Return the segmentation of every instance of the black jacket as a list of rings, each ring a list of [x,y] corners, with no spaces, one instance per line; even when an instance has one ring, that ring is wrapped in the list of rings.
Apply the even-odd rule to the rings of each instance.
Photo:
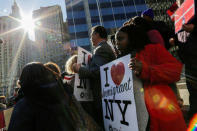
[[[192,83],[196,85],[197,85],[197,65],[196,67],[197,63],[197,17],[195,17],[188,23],[194,24],[194,29],[191,33],[187,33],[184,31],[178,33],[179,37],[179,41],[176,42],[179,48],[178,53],[181,60],[185,65],[185,75],[188,81],[189,79],[190,83]],[[183,41],[180,41],[181,40]]]
[[[196,17],[189,22],[190,23],[195,25],[194,30],[190,33],[189,34],[184,31],[178,33],[179,40],[176,41],[178,42],[176,42],[179,48],[178,55],[179,53],[179,56],[184,64],[188,65],[192,65],[197,64],[197,19]]]
[[[54,83],[49,83],[46,85],[41,85],[40,87],[32,88],[38,90],[30,90],[34,92],[34,94],[28,95],[30,94],[24,92],[24,96],[20,98],[14,108],[9,126],[8,131],[76,131],[81,130],[96,131],[100,131],[100,127],[95,123],[90,116],[86,114],[80,105],[76,100],[72,94],[67,90],[64,90],[68,88],[63,88],[63,84],[61,80],[60,79],[53,82]],[[20,91],[23,92],[23,90]]]
[[[12,114],[11,120],[9,126],[8,131],[74,131],[74,129],[70,123],[69,119],[65,119],[65,116],[61,110],[60,112],[61,106],[62,105],[54,105],[47,109],[43,108],[42,108],[39,106],[35,105],[28,101],[28,99],[24,97],[25,98],[20,99],[17,103]]]
[[[21,98],[17,103],[14,108],[9,126],[8,131],[75,131],[75,123],[71,116],[70,110],[68,104],[69,99],[65,97],[63,87],[61,81],[55,81],[57,82],[49,83],[46,85],[42,85],[31,90],[34,94],[34,97],[33,94],[24,93],[24,97]]]
[[[154,29],[158,30],[161,35],[163,38],[165,43],[165,47],[167,50],[171,47],[169,41],[169,39],[174,37],[175,36],[174,32],[175,31],[171,29],[165,22],[161,21],[152,21],[154,22],[150,22],[150,25],[152,29]]]

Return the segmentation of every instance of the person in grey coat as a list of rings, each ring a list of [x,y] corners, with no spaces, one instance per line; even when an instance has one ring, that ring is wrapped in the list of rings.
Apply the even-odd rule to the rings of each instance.
[[[88,68],[86,67],[82,67],[81,64],[74,64],[73,67],[74,72],[79,74],[80,79],[88,79],[90,80],[90,84],[92,89],[94,102],[93,101],[94,115],[92,116],[98,124],[102,127],[104,127],[103,124],[102,104],[101,93],[101,89],[100,70],[100,66],[101,66],[108,63],[112,61],[116,58],[111,47],[107,42],[107,32],[105,28],[101,26],[96,26],[92,28],[91,39],[92,43],[95,48],[93,52],[93,55],[89,64]]]

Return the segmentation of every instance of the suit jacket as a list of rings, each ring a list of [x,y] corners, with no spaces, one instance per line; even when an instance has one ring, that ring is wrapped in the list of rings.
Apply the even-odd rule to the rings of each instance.
[[[116,58],[114,53],[112,49],[108,43],[104,41],[105,42],[102,42],[95,48],[94,53],[91,60],[88,68],[86,67],[81,67],[79,70],[79,75],[80,79],[90,79],[90,84],[93,91],[93,95],[94,101],[101,101],[101,90],[100,73],[100,66],[101,66],[108,63],[112,61]],[[101,105],[98,104],[99,108]]]

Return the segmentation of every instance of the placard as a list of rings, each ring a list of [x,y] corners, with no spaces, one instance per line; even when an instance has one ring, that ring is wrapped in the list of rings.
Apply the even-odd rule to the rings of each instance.
[[[175,1],[169,9],[168,9],[166,13],[167,13],[173,22],[175,21],[175,12],[178,8],[178,6],[176,2]]]
[[[185,2],[180,6],[182,7],[179,7],[175,13],[175,33],[176,33],[182,29],[182,25],[187,23],[190,19],[194,17],[195,13],[195,4],[194,0],[185,0]]]
[[[105,130],[108,131],[138,131],[138,125],[137,120],[136,107],[134,98],[133,83],[133,79],[132,72],[128,67],[128,66],[130,59],[130,55],[127,55],[112,62],[100,67],[101,80],[102,104],[103,111],[103,115]]]
[[[79,79],[79,76],[76,72],[75,77],[74,92],[74,94],[77,100],[80,101],[91,101],[93,100],[92,91],[90,88],[90,83],[88,79]],[[90,60],[92,56],[92,54],[86,50],[80,47],[78,47],[78,54],[77,63],[82,65],[80,66],[83,66],[88,67],[88,63]]]

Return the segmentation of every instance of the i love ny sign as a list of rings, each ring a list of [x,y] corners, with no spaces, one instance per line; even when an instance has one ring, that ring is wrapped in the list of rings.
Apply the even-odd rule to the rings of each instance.
[[[101,80],[102,104],[103,112],[103,116],[105,128],[106,131],[113,131],[111,130],[120,131],[138,131],[138,127],[136,111],[133,89],[133,79],[132,72],[128,67],[128,66],[130,59],[130,55],[127,55],[112,62],[107,64],[100,67]]]
[[[78,74],[76,72],[75,77],[74,90],[74,94],[77,100],[80,101],[91,101],[93,100],[92,91],[90,87],[90,83],[89,79],[80,79]],[[78,47],[78,54],[77,63],[80,64],[81,64],[81,66],[87,67],[91,59],[92,55],[91,53],[84,49],[80,47]]]

